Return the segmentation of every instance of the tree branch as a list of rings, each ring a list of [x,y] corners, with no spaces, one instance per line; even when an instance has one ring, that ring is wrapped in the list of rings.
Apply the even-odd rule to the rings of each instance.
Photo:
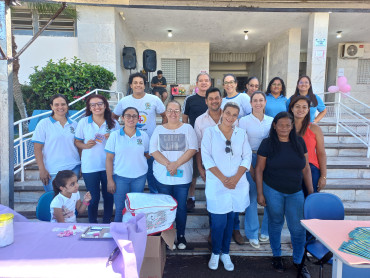
[[[44,27],[39,30],[24,47],[14,56],[14,59],[18,59],[19,56],[34,42],[49,25],[64,11],[67,6],[68,5],[64,2],[63,2],[61,7],[60,8],[49,20]]]

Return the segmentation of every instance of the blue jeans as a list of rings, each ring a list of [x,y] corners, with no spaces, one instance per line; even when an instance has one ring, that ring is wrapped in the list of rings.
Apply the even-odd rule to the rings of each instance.
[[[55,178],[57,174],[53,175],[49,175],[51,176],[51,179],[49,179],[49,183],[47,185],[43,185],[45,192],[52,191],[53,191],[53,187],[52,183]],[[77,178],[79,178],[80,174],[81,165],[80,164],[76,166],[74,166],[76,167],[71,170],[72,171],[76,174]]]
[[[83,173],[83,177],[85,181],[86,188],[90,193],[92,198],[88,207],[88,217],[90,223],[98,223],[97,219],[98,213],[98,207],[100,199],[100,183],[101,185],[101,190],[104,202],[103,223],[110,223],[113,212],[113,195],[107,191],[107,178],[106,171],[98,171],[100,172]]]
[[[164,194],[170,195],[177,200],[178,205],[176,215],[176,223],[177,235],[178,239],[181,235],[183,236],[185,235],[185,231],[187,216],[187,207],[186,205],[188,192],[190,185],[190,183],[186,184],[170,185],[163,184],[157,181],[157,186],[159,193]]]
[[[150,193],[157,193],[159,192],[157,184],[157,181],[154,176],[153,171],[153,167],[154,157],[151,156],[150,159],[147,159],[148,168],[147,177],[148,186]]]
[[[318,183],[319,179],[321,174],[320,169],[319,169],[315,166],[313,164],[309,163],[311,170],[312,180],[313,188],[314,192],[319,192],[317,191]],[[306,198],[308,194],[307,191],[304,181],[302,183],[302,187],[305,198]]]
[[[116,211],[115,214],[114,222],[122,222],[122,212],[125,206],[125,202],[126,194],[130,192],[143,192],[144,190],[146,178],[146,174],[143,175],[136,178],[126,178],[121,176],[115,175],[113,177],[114,181],[116,185],[116,191],[114,194],[114,202]]]
[[[229,254],[230,244],[234,226],[235,217],[234,212],[230,212],[226,214],[217,214],[209,213],[211,221],[211,227],[212,249],[212,253],[217,255],[221,254]]]
[[[260,226],[258,217],[257,200],[257,190],[255,181],[252,178],[250,172],[245,173],[250,186],[249,194],[250,200],[250,204],[247,208],[245,212],[245,234],[248,239],[258,239],[258,234]],[[263,219],[261,227],[261,234],[268,235],[268,215],[266,207],[264,211]],[[257,155],[256,153],[253,153],[252,158],[252,166],[255,168],[256,165]]]
[[[290,233],[293,250],[293,260],[295,264],[300,264],[303,257],[306,238],[306,232],[300,221],[303,217],[304,196],[302,191],[291,194],[285,194],[275,190],[264,183],[263,186],[263,191],[266,202],[269,217],[268,228],[270,239],[270,245],[272,250],[273,256],[281,256],[281,233],[284,223],[284,216],[285,216]]]

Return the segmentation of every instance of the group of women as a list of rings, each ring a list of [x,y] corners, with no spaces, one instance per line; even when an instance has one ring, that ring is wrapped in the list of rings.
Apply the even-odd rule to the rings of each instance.
[[[228,73],[223,80],[227,97],[222,100],[221,124],[206,129],[201,144],[202,161],[206,171],[206,189],[207,209],[211,217],[212,255],[208,265],[212,269],[217,269],[219,260],[223,262],[225,269],[232,272],[234,266],[229,255],[229,248],[233,229],[234,213],[245,212],[245,232],[253,247],[259,248],[259,241],[269,241],[273,252],[273,265],[279,272],[284,270],[281,254],[280,239],[285,216],[291,234],[294,264],[300,264],[303,255],[305,232],[299,222],[303,217],[304,196],[321,190],[326,185],[326,159],[323,136],[320,127],[316,124],[325,114],[325,107],[319,97],[313,94],[311,82],[308,76],[299,78],[295,95],[287,101],[284,81],[277,77],[270,81],[266,94],[258,90],[259,83],[257,78],[250,78],[246,86],[246,94],[236,92],[236,77]],[[50,185],[57,172],[63,170],[72,170],[79,174],[81,165],[86,186],[92,196],[88,212],[90,222],[96,223],[101,188],[104,201],[103,223],[108,223],[112,216],[114,202],[116,208],[115,221],[121,221],[126,192],[143,192],[148,168],[146,160],[154,156],[153,170],[159,193],[172,195],[179,203],[176,216],[177,238],[177,248],[186,249],[185,230],[187,213],[186,208],[187,193],[192,179],[192,158],[198,150],[197,137],[191,125],[181,122],[181,105],[175,101],[168,102],[165,112],[168,122],[156,127],[151,138],[137,127],[140,112],[134,107],[127,107],[121,115],[124,126],[120,128],[118,122],[113,119],[105,96],[93,95],[86,100],[86,116],[77,123],[68,118],[68,103],[66,97],[58,94],[51,98],[52,116],[41,121],[36,128],[33,138],[36,159],[40,170],[40,177],[46,190],[51,190]],[[257,209],[257,202],[265,208],[260,237]],[[315,118],[316,109],[320,112]],[[78,152],[82,152],[81,161]],[[308,273],[305,266],[302,271]]]

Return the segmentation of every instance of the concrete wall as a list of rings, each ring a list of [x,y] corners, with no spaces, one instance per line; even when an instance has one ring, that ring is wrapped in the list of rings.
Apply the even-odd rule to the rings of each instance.
[[[299,72],[300,50],[300,45],[301,29],[291,29],[286,31],[279,35],[273,40],[270,43],[268,54],[268,75],[267,84],[273,77],[277,76],[283,79],[286,85],[287,97],[293,95],[295,90]]]
[[[123,20],[119,14],[119,11],[115,10],[115,31],[116,53],[116,70],[117,86],[117,90],[126,93],[128,88],[128,81],[130,70],[124,69],[123,65],[122,54],[123,48],[124,46],[135,47],[136,43],[133,37],[126,24]],[[133,73],[137,70],[132,70]]]
[[[264,64],[266,59],[265,58],[266,51],[266,47],[267,46],[263,47],[256,53],[256,60],[255,62],[251,64],[250,68],[249,77],[250,77],[254,76],[258,78],[260,83],[260,90],[266,91],[265,90],[265,86],[267,86],[268,81],[266,82],[265,70],[265,66]]]
[[[358,64],[359,59],[353,59],[346,59],[340,58],[340,53],[342,49],[343,44],[339,44],[337,52],[337,62],[336,77],[339,68],[344,68],[344,75],[347,79],[349,84],[350,84],[352,89],[351,96],[369,105],[370,105],[370,84],[357,84]],[[370,43],[364,44],[365,48],[364,49],[364,56],[360,58],[361,59],[370,59]],[[333,85],[335,84],[330,84]]]
[[[137,57],[138,61],[138,68],[140,71],[143,67],[143,60],[142,55],[144,50],[149,49],[155,50],[157,54],[157,70],[161,69],[161,58],[174,59],[190,59],[190,83],[194,85],[196,81],[196,77],[201,71],[205,71],[209,72],[209,58],[210,54],[209,49],[209,43],[178,42],[163,42],[141,41],[137,41],[136,48]],[[151,77],[156,75],[156,73],[151,73]],[[188,85],[187,83],[182,85]]]
[[[45,66],[47,62],[51,59],[55,61],[67,57],[65,58],[69,59],[79,55],[78,46],[78,41],[77,37],[62,37],[40,36],[20,57],[20,63],[19,80],[21,84],[29,83],[29,75],[34,73],[34,67],[37,66],[41,67]],[[15,40],[18,47],[17,49],[18,51],[33,37],[27,35],[16,35]]]
[[[79,57],[83,61],[89,63],[102,66],[111,71],[117,76],[116,57],[115,26],[115,8],[107,7],[109,8],[84,6],[77,6],[77,11],[79,15],[77,26]],[[114,82],[111,89],[116,91],[117,87],[117,82]]]

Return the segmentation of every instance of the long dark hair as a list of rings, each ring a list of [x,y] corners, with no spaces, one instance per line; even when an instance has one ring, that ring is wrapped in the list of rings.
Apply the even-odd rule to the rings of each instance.
[[[297,131],[300,136],[304,136],[308,127],[310,123],[310,101],[307,97],[299,95],[295,97],[292,97],[291,102],[290,102],[288,111],[293,117],[294,119],[294,115],[292,111],[292,110],[294,106],[299,100],[303,100],[307,102],[308,106],[308,110],[307,114],[303,120],[301,129],[298,131]]]
[[[318,102],[315,94],[313,93],[311,80],[309,76],[305,75],[301,76],[300,76],[297,82],[296,89],[294,95],[292,97],[300,96],[299,89],[298,90],[298,85],[301,79],[303,78],[307,78],[309,82],[310,88],[309,87],[307,96],[311,103],[310,104],[311,107],[316,107],[318,104]]]
[[[73,171],[69,170],[62,170],[64,171],[59,171],[56,176],[52,183],[53,186],[54,196],[56,196],[61,192],[60,187],[66,187],[66,181],[76,175]]]
[[[270,129],[269,136],[272,152],[272,156],[274,156],[280,148],[281,143],[279,140],[275,127],[278,121],[283,118],[287,118],[290,119],[292,125],[292,129],[290,132],[289,136],[289,140],[293,147],[293,148],[300,158],[304,157],[304,150],[302,146],[298,143],[298,136],[296,133],[293,116],[290,113],[286,112],[280,112],[274,117],[273,124],[272,124]]]
[[[107,99],[102,95],[96,94],[98,95],[92,94],[94,95],[89,96],[86,102],[86,111],[85,116],[89,116],[92,115],[92,111],[90,109],[90,103],[91,99],[96,98],[98,98],[103,101],[105,106],[104,117],[105,120],[109,129],[110,129],[114,128],[115,124],[114,120],[112,118],[112,113],[109,107],[109,105]]]
[[[267,89],[265,93],[267,95],[271,94],[271,86],[275,80],[279,80],[281,82],[282,86],[282,90],[280,94],[281,95],[286,96],[286,87],[284,81],[279,77],[274,77],[269,83]]]
[[[68,100],[66,96],[58,93],[58,94],[53,95],[50,99],[49,101],[51,106],[52,104],[53,106],[53,101],[58,98],[63,98],[65,101],[67,105],[67,110],[68,108],[66,115],[66,117],[69,116],[69,111],[68,113],[69,108],[68,104]],[[54,114],[54,111],[52,111],[51,116],[55,115]]]

